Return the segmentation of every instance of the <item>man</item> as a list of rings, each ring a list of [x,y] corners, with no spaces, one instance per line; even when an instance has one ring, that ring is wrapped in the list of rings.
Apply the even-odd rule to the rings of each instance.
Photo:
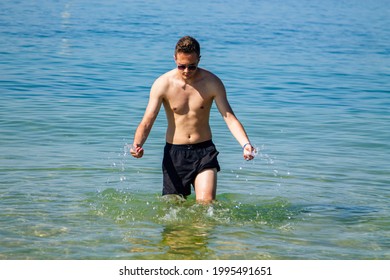
[[[149,101],[144,116],[135,133],[133,145],[130,151],[133,157],[140,158],[144,155],[143,146],[149,134],[162,104],[165,109],[168,125],[166,133],[166,145],[164,149],[163,168],[163,195],[179,195],[185,197],[191,194],[191,184],[194,188],[197,201],[207,203],[211,202],[216,199],[217,173],[220,169],[217,157],[218,153],[212,141],[212,135],[209,123],[210,110],[214,101],[233,135],[243,148],[243,155],[246,160],[254,159],[254,150],[242,125],[235,116],[227,98],[225,88],[220,79],[209,71],[198,67],[201,58],[199,42],[190,36],[185,36],[177,42],[174,57],[177,67],[159,77],[152,86]]]

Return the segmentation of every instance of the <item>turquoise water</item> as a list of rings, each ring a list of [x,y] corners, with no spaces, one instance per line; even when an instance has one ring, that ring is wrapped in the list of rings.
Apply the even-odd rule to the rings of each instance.
[[[179,1],[6,1],[0,4],[0,259],[390,259],[390,165],[389,160],[390,140],[390,1],[248,1],[199,1],[183,4]],[[187,202],[167,201],[161,198],[161,163],[166,120],[162,109],[145,147],[145,157],[137,160],[129,156],[127,147],[143,114],[149,89],[155,78],[175,66],[172,57],[177,38],[189,34],[198,38],[202,47],[201,66],[214,72],[224,81],[232,107],[261,153],[253,162],[244,162],[240,147],[230,134],[214,105],[211,122],[222,170],[219,174],[217,202],[212,206],[197,205],[192,195]]]

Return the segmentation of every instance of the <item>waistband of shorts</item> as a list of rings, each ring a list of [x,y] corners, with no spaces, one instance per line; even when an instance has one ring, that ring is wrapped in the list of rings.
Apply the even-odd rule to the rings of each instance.
[[[196,149],[205,148],[212,146],[214,146],[214,144],[212,140],[208,140],[203,142],[192,144],[172,144],[167,142],[166,144],[166,148],[170,149],[187,150],[192,150]]]

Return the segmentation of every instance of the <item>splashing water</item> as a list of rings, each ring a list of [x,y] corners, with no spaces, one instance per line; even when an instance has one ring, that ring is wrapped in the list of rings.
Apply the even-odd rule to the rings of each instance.
[[[107,189],[91,197],[88,202],[92,211],[95,215],[107,217],[116,222],[123,223],[145,222],[146,221],[158,224],[185,224],[198,222],[225,225],[230,225],[233,223],[243,225],[249,224],[254,225],[268,225],[272,227],[277,226],[291,220],[295,216],[299,213],[289,205],[288,201],[281,199],[274,199],[265,201],[258,197],[252,195],[250,199],[236,194],[220,194],[217,201],[210,205],[206,205],[198,204],[192,197],[187,200],[182,199],[174,200],[148,194],[131,193],[121,190]]]

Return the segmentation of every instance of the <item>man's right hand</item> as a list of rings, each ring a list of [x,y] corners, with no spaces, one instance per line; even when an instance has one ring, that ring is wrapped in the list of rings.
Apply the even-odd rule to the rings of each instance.
[[[130,150],[131,155],[136,158],[140,158],[142,157],[144,153],[144,149],[141,146],[137,145],[133,145]]]

